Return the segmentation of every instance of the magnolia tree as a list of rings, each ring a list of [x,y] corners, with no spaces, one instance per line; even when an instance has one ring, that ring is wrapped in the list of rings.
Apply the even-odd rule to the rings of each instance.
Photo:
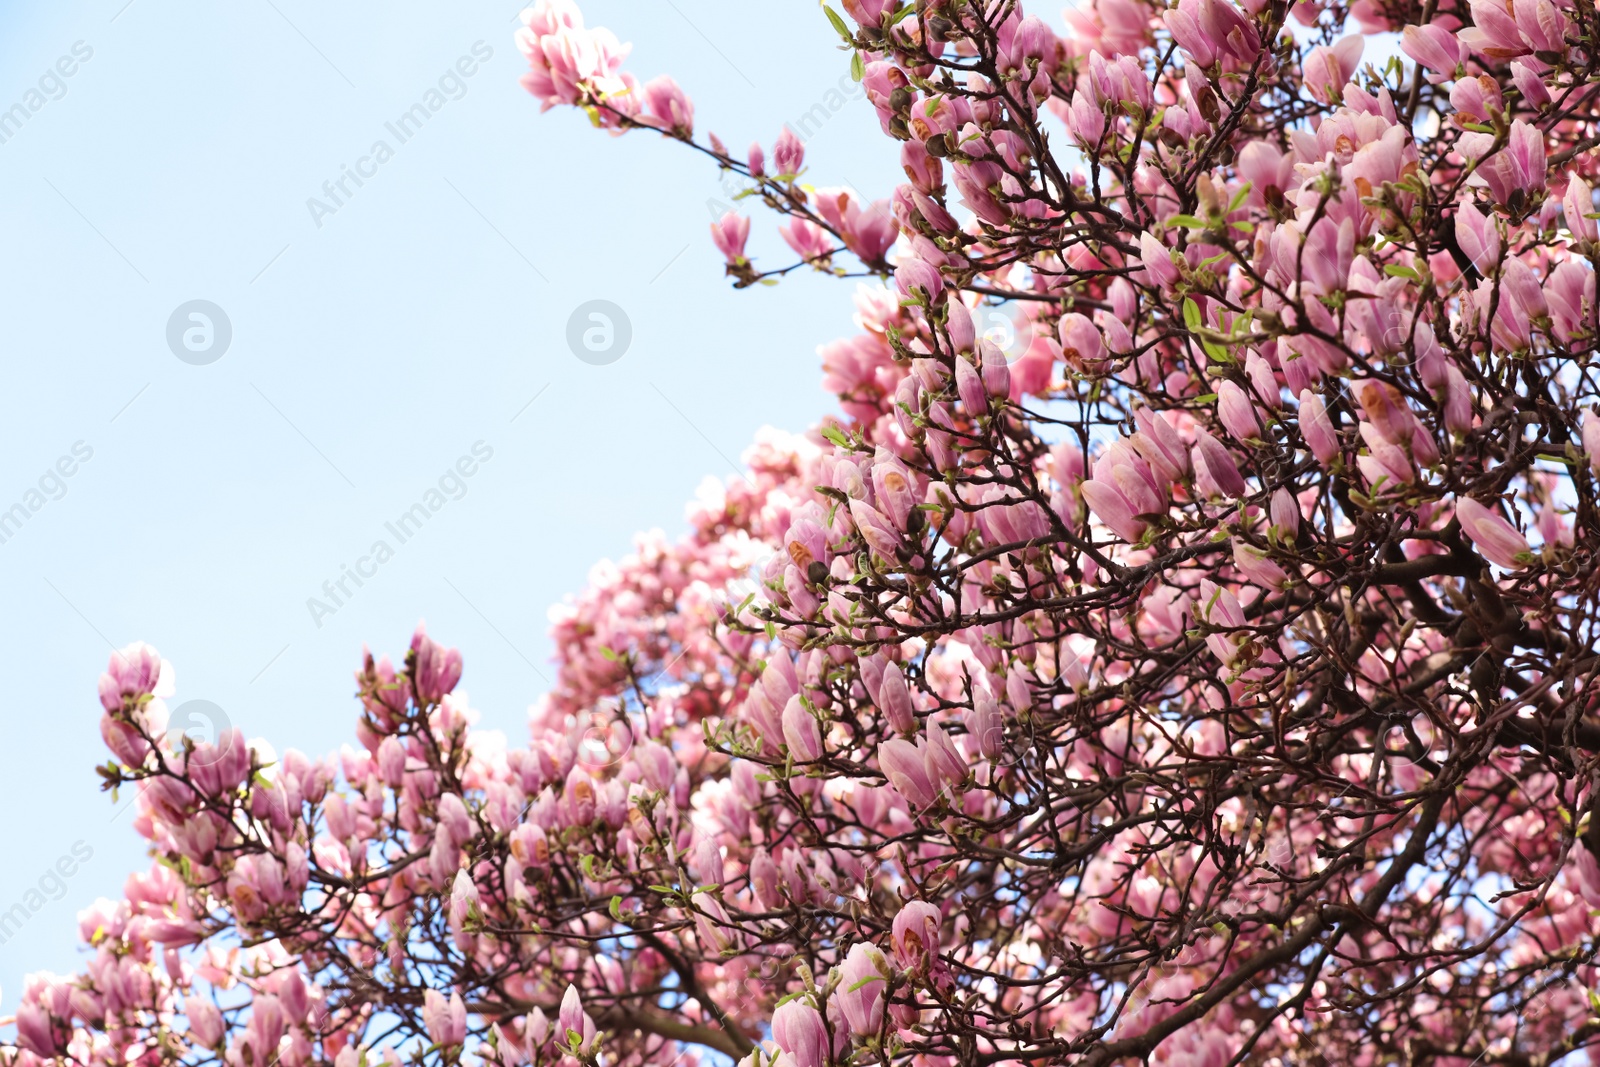
[[[1600,525],[1594,174],[1600,137],[1600,16],[1565,0],[1245,0],[1095,0],[1054,29],[1010,0],[848,0],[826,11],[908,179],[882,201],[808,184],[804,147],[790,130],[740,156],[696,128],[691,101],[669,77],[640,83],[622,65],[629,50],[563,0],[543,0],[524,15],[525,85],[544,107],[574,106],[611,134],[650,130],[706,156],[770,214],[795,258],[759,267],[745,251],[751,220],[730,212],[711,232],[740,288],[803,270],[871,278],[855,295],[860,333],[821,352],[839,413],[805,438],[765,435],[748,454],[749,475],[702,495],[683,542],[648,539],[556,615],[559,682],[533,709],[528,748],[473,729],[458,656],[418,630],[403,660],[362,663],[354,745],[322,763],[229,733],[203,744],[165,730],[171,669],[145,645],[116,654],[100,684],[108,788],[133,789],[154,865],[81,916],[89,960],[77,977],[32,976],[0,1064],[372,1066],[381,1063],[661,1067],[681,1061],[767,1067],[1231,1064],[1486,1065],[1600,1061],[1600,814]]]

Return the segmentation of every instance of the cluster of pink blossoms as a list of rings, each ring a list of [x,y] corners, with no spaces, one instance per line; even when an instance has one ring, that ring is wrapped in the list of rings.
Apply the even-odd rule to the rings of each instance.
[[[154,866],[82,916],[90,961],[76,977],[32,976],[0,1065],[482,1063],[630,1067],[725,1057],[749,1067],[1101,1065],[1540,1065],[1600,1059],[1600,378],[1596,378],[1600,12],[1575,0],[1096,1],[1068,10],[1062,32],[1012,0],[850,0],[827,12],[907,179],[879,200],[808,183],[807,150],[792,130],[735,157],[669,77],[641,83],[622,67],[630,51],[565,0],[538,0],[518,34],[529,92],[618,134],[646,128],[707,155],[771,213],[794,261],[767,270],[751,254],[752,219],[730,212],[710,233],[738,287],[808,270],[857,278],[857,333],[820,353],[840,413],[801,439],[768,433],[748,454],[749,476],[703,492],[681,542],[650,536],[553,615],[560,676],[534,709],[528,748],[473,728],[457,655],[418,630],[402,664],[365,658],[355,745],[321,763],[228,734],[207,745],[167,736],[171,670],[145,645],[122,650],[101,681],[107,786],[134,788]],[[1395,32],[1405,59],[1362,62]]]

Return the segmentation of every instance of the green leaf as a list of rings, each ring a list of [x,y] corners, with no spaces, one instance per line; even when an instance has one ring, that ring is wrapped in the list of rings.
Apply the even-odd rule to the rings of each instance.
[[[1185,297],[1182,306],[1182,311],[1185,324],[1191,330],[1198,329],[1202,323],[1202,316],[1197,304],[1190,297]]]
[[[1385,273],[1391,276],[1402,277],[1408,278],[1414,280],[1419,280],[1419,276],[1413,268],[1407,266],[1395,264],[1389,264],[1384,267]]]
[[[1226,251],[1202,261],[1198,266],[1201,267],[1208,267],[1230,257],[1233,253]]]
[[[1252,183],[1247,181],[1239,190],[1231,200],[1226,213],[1231,213],[1242,205],[1248,196],[1252,189]]]
[[[1211,359],[1220,362],[1232,362],[1234,357],[1221,345],[1208,340],[1202,340],[1201,344],[1203,349]]]
[[[1194,398],[1194,403],[1214,403],[1218,398],[1218,394],[1214,393],[1207,393]]]
[[[822,435],[831,442],[840,447],[849,447],[849,440],[843,433],[833,426],[824,426],[821,431]]]
[[[858,50],[852,54],[850,69],[852,80],[858,83],[861,82],[864,76],[864,64],[861,54]]]
[[[621,658],[615,651],[606,646],[602,646],[598,649],[603,658],[610,662],[619,662]]]
[[[1554,463],[1567,464],[1571,464],[1572,460],[1566,457],[1549,454],[1537,454],[1536,459]]]
[[[848,43],[853,42],[853,36],[842,18],[830,7],[823,5],[823,9],[828,19],[837,33]]]
[[[886,23],[886,27],[893,26],[907,17],[915,11],[915,4],[906,4],[888,18]]]
[[[888,981],[881,975],[871,975],[855,983],[846,990],[846,992],[855,992],[874,982],[883,981]]]
[[[1180,226],[1193,229],[1202,229],[1206,226],[1203,221],[1192,215],[1181,214],[1172,217],[1166,221],[1166,226]]]

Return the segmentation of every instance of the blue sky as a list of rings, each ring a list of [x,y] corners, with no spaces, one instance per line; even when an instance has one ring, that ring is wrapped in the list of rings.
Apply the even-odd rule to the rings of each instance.
[[[13,679],[0,755],[0,809],[6,813],[0,912],[28,899],[43,904],[0,945],[0,1013],[14,1008],[26,972],[76,966],[76,912],[145,864],[141,840],[98,788],[92,766],[103,761],[94,684],[112,647],[147,639],[177,666],[178,705],[205,699],[249,735],[321,755],[352,737],[352,676],[363,644],[398,655],[417,620],[465,652],[465,687],[486,724],[522,740],[527,705],[548,686],[547,608],[581,587],[596,560],[625,554],[639,529],[683,530],[683,507],[705,475],[723,475],[763,424],[801,431],[826,410],[815,346],[850,331],[852,284],[803,277],[766,290],[732,292],[707,235],[708,201],[725,199],[715,168],[650,134],[612,140],[569,111],[544,114],[517,83],[524,64],[512,41],[518,4],[487,0],[347,6],[292,0],[96,0],[48,5],[0,4],[0,109],[24,108],[0,126],[1,346],[7,355],[5,418],[0,421],[0,512],[21,504],[28,515],[0,544],[0,635]],[[835,97],[848,63],[814,2],[762,5],[759,22],[731,0],[596,0],[585,14],[636,45],[628,66],[642,79],[671,72],[695,99],[698,125],[741,147]],[[899,170],[867,103],[853,97],[809,137],[811,180],[886,196]],[[632,329],[628,351],[606,366],[578,360],[565,340],[572,312],[593,299],[620,306]],[[232,335],[219,359],[179,359],[167,341],[173,313],[196,300],[220,308]],[[385,529],[433,489],[447,502],[401,545]],[[306,602],[358,564],[370,577],[316,619]],[[757,218],[750,247],[761,264],[790,262],[770,222]],[[433,91],[444,100],[403,142],[386,127]],[[65,877],[48,875],[75,847],[93,854]],[[360,563],[379,538],[394,547],[393,559]],[[324,183],[346,181],[332,212]],[[207,326],[182,314],[173,333]]]

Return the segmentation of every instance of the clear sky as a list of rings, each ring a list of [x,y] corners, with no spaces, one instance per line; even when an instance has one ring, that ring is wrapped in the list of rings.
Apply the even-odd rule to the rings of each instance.
[[[803,430],[826,410],[815,346],[850,331],[852,283],[810,278],[734,293],[707,236],[708,201],[725,199],[714,167],[651,134],[611,139],[568,110],[543,114],[517,83],[524,64],[512,40],[519,4],[488,0],[332,5],[299,0],[110,0],[24,5],[4,0],[0,15],[0,345],[6,373],[0,443],[0,638],[11,676],[0,756],[0,913],[28,899],[43,904],[0,945],[0,1014],[14,1009],[25,973],[76,967],[76,912],[146,863],[130,819],[98,791],[94,765],[105,760],[94,684],[113,646],[146,639],[177,666],[177,698],[210,701],[247,734],[318,756],[353,736],[353,672],[364,643],[399,656],[417,619],[466,655],[465,687],[486,724],[522,740],[526,710],[550,677],[547,608],[582,587],[594,562],[626,553],[639,529],[683,530],[683,507],[706,475],[725,476],[761,425]],[[812,181],[886,196],[899,169],[865,100],[836,96],[849,67],[816,3],[752,4],[724,0],[590,0],[585,14],[636,45],[628,66],[642,79],[671,72],[695,99],[698,124],[740,147],[821,106],[809,145]],[[566,342],[573,311],[595,299],[620,306],[632,329],[626,353],[604,366],[579,360]],[[403,545],[384,528],[442,484],[444,503]],[[758,217],[750,245],[760,264],[791,262],[771,223]],[[358,563],[370,576],[336,607],[321,588]],[[76,847],[93,855],[65,879],[48,873]],[[388,129],[417,104],[438,106],[398,135]],[[381,538],[394,558],[360,563]],[[335,607],[314,619],[308,597]]]

